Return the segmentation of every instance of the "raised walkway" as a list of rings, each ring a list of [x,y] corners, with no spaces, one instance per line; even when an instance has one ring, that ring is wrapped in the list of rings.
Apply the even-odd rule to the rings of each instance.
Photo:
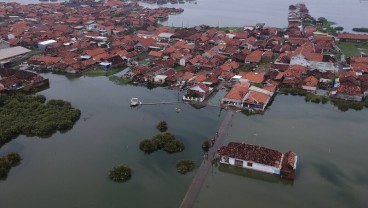
[[[214,159],[218,149],[222,143],[224,139],[228,129],[230,127],[233,116],[235,112],[232,110],[227,110],[227,113],[224,119],[219,128],[217,139],[216,139],[214,144],[210,149],[208,153],[208,159],[203,160],[202,164],[201,165],[197,171],[195,176],[180,206],[180,208],[191,208],[193,207],[202,187],[210,168],[211,168],[213,159]]]

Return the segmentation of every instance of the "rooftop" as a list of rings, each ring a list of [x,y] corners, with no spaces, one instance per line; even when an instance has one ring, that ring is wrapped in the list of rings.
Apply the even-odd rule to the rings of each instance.
[[[0,61],[3,60],[10,58],[30,52],[31,50],[28,49],[20,46],[16,46],[18,47],[13,47],[4,49],[0,49]]]
[[[280,168],[281,163],[282,153],[276,150],[271,149],[264,147],[259,146],[250,144],[239,143],[235,142],[230,142],[227,146],[223,146],[219,149],[219,153],[221,156],[225,156],[237,159],[245,160],[248,161],[258,163],[275,167]]]

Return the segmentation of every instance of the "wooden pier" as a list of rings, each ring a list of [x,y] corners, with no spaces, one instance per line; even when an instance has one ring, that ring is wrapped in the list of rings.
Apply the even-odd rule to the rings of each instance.
[[[140,105],[152,105],[167,104],[171,104],[180,103],[183,101],[162,101],[164,102],[150,103],[140,103]]]
[[[201,165],[197,171],[195,176],[180,206],[180,208],[191,208],[193,207],[202,187],[210,168],[211,168],[212,164],[212,162],[215,158],[218,149],[222,143],[224,139],[228,129],[230,127],[233,116],[235,112],[236,111],[230,110],[228,110],[226,115],[223,121],[220,126],[218,133],[215,137],[216,139],[213,145],[210,149],[208,153],[208,158],[203,160],[202,164]]]

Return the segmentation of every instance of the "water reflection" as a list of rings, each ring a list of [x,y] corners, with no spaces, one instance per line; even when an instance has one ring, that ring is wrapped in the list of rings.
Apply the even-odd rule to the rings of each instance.
[[[289,186],[293,186],[294,182],[289,180],[282,179],[277,175],[265,173],[257,171],[255,171],[243,168],[240,168],[229,165],[220,164],[218,168],[219,171],[225,173],[231,174],[248,178],[266,182],[271,183],[280,183],[283,185]]]

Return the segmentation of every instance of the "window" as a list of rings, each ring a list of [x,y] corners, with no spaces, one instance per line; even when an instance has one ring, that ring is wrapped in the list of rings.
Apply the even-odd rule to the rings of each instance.
[[[235,160],[235,164],[234,165],[238,167],[243,167],[243,161],[237,160]]]
[[[249,162],[247,162],[247,166],[250,167],[254,166],[253,165],[253,163]]]

